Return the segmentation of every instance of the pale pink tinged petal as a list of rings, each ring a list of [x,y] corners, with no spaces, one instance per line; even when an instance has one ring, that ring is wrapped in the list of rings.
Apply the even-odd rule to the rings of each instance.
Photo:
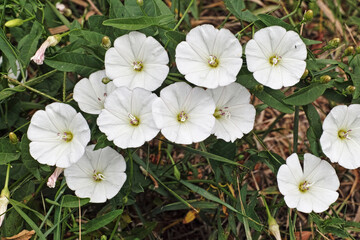
[[[296,153],[292,153],[286,160],[286,163],[294,178],[296,182],[300,182],[303,177],[303,171],[300,164],[299,159]]]
[[[201,56],[204,58],[208,58],[212,53],[213,48],[215,41],[217,33],[218,35],[219,30],[215,29],[213,25],[205,24],[194,28],[187,34],[186,38],[186,42],[188,42],[191,47]]]
[[[286,205],[290,208],[296,208],[298,205],[301,198],[301,193],[297,193],[299,194],[289,195],[284,196],[284,198]]]
[[[151,36],[146,38],[144,45],[144,55],[142,58],[143,61],[146,65],[154,63],[161,65],[167,65],[169,62],[169,58],[166,51],[162,45],[156,40],[152,37]]]
[[[288,58],[301,60],[305,60],[307,56],[307,51],[306,46],[297,33],[293,31],[287,31],[275,51],[277,54],[284,58]]]
[[[305,213],[310,213],[313,209],[313,197],[308,193],[304,193],[300,195],[300,199],[296,208],[299,211]]]
[[[59,168],[57,167],[54,171],[52,175],[48,178],[47,185],[50,188],[55,188],[56,182],[59,176],[64,170],[63,168]]]
[[[32,60],[38,65],[42,65],[45,58],[45,53],[46,49],[50,46],[50,42],[47,40],[45,41],[44,41],[40,47],[36,52],[35,55],[30,58],[30,60]]]
[[[239,41],[228,29],[223,28],[217,33],[213,49],[212,51],[214,55],[221,59],[230,57],[231,58],[237,58],[241,59],[242,53],[242,49],[241,45]]]

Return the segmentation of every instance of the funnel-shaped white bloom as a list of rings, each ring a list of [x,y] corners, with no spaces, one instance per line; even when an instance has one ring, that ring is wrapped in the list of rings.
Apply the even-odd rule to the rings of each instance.
[[[183,82],[178,82],[173,84],[172,84],[161,90],[159,98],[155,100],[152,106],[153,116],[156,124],[160,129],[165,138],[173,142],[181,144],[189,144],[202,141],[210,136],[213,127],[215,123],[215,117],[213,116],[215,109],[215,105],[212,98],[206,91],[201,88],[196,87],[194,88]]]
[[[109,49],[106,53],[105,58],[105,65],[106,75],[111,79],[113,79],[115,85],[119,87],[121,86],[125,86],[132,89],[139,87],[152,91],[160,87],[162,83],[168,75],[169,69],[167,65],[169,61],[167,53],[160,43],[150,36],[147,38],[145,34],[138,32],[131,32],[118,38],[114,42],[114,47]]]
[[[286,163],[280,167],[277,176],[278,186],[281,193],[285,196],[284,199],[289,208],[295,208],[299,211],[306,213],[310,213],[312,211],[319,213],[328,209],[330,205],[336,201],[339,195],[336,191],[340,184],[339,180],[333,167],[327,162],[311,154],[306,153],[304,156],[304,171],[300,164],[299,159],[296,152],[287,158]]]
[[[322,149],[325,154],[329,158],[331,162],[338,162],[342,166],[348,169],[354,169],[360,167],[360,104],[352,104],[349,106],[337,106],[332,109],[323,122],[323,133],[320,139]]]
[[[86,147],[85,153],[78,162],[65,169],[64,173],[68,187],[73,190],[74,190],[76,195],[81,198],[90,198],[90,202],[97,203],[101,203],[114,197],[118,193],[125,182],[127,177],[125,172],[126,168],[126,163],[123,156],[110,147],[106,147],[98,150],[93,150],[95,145],[91,145]]]
[[[104,108],[101,112],[97,120],[98,125],[100,130],[105,133],[107,137],[110,141],[114,141],[114,144],[123,149],[128,148],[139,147],[145,143],[145,141],[150,141],[158,134],[159,130],[156,126],[153,119],[151,109],[152,104],[157,97],[156,95],[147,90],[140,88],[135,88],[133,91],[125,87],[119,87],[108,96],[105,101]]]
[[[305,71],[306,65],[305,61],[307,54],[306,46],[297,33],[293,31],[287,31],[283,27],[277,26],[272,26],[261,29],[255,33],[253,39],[248,42],[245,49],[247,67],[249,71],[253,72],[254,78],[260,83],[274,89],[279,89],[282,87],[292,86],[299,82],[301,77]]]
[[[55,188],[57,180],[60,175],[64,170],[63,168],[56,167],[56,168],[51,176],[48,178],[47,185],[50,188]]]
[[[28,137],[31,141],[30,146],[30,155],[39,162],[43,164],[65,168],[78,161],[85,151],[85,147],[90,140],[90,130],[85,118],[72,107],[69,105],[62,103],[53,103],[46,106],[45,110],[38,110],[33,116],[27,132]]]
[[[237,38],[228,30],[223,28],[219,30],[208,24],[206,24],[194,28],[187,34],[186,41],[181,42],[176,49],[176,62],[178,70],[185,75],[186,80],[196,85],[208,88],[214,88],[227,85],[235,81],[236,77],[242,66],[242,48]]]
[[[230,141],[234,142],[238,138],[242,138],[244,134],[248,133],[252,130],[254,125],[255,117],[256,112],[254,106],[250,104],[250,95],[247,89],[238,83],[232,83],[224,87],[219,87],[215,89],[207,89],[206,91],[210,93],[215,103],[216,107],[214,115],[216,119],[214,127],[212,131],[216,137],[224,140],[228,142]]]
[[[73,98],[79,104],[79,108],[83,111],[90,114],[99,114],[104,107],[104,103],[105,99],[116,87],[111,81],[106,84],[103,83],[101,79],[106,78],[105,70],[101,70],[90,74],[89,79],[85,78],[82,79],[75,85],[74,90]]]

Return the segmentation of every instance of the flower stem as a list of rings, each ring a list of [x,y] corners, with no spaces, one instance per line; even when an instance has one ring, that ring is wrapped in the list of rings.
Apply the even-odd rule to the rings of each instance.
[[[298,136],[299,120],[299,106],[295,106],[294,122],[293,139],[293,153],[297,153],[298,141]]]
[[[6,188],[8,192],[8,185],[9,181],[10,171],[11,166],[9,162],[7,168],[5,183],[4,188],[5,190]]]
[[[9,77],[5,75],[3,76],[11,82],[26,88],[29,89],[29,90],[39,94],[52,100],[58,102],[62,102],[60,101],[59,100],[52,97],[38,90],[24,84],[20,82],[15,79]]]
[[[281,20],[284,20],[290,17],[296,13],[298,8],[299,8],[302,2],[302,0],[299,0],[296,7],[295,8],[292,12],[281,18]]]
[[[63,85],[63,102],[66,102],[66,72],[64,72]]]
[[[183,15],[180,20],[179,20],[177,24],[173,29],[174,32],[180,25],[184,19],[190,9],[190,8],[194,2],[194,0],[191,0],[191,1],[187,8],[183,14]]]

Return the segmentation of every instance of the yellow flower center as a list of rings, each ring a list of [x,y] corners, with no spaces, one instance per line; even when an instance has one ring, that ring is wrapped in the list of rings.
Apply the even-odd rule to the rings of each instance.
[[[310,188],[310,187],[312,184],[306,181],[303,181],[305,182],[301,182],[299,185],[299,188],[300,192],[304,193],[308,191]]]
[[[210,55],[208,61],[209,66],[213,68],[216,68],[218,66],[219,62],[218,58],[216,56],[212,55]]]
[[[73,138],[73,136],[72,132],[68,131],[62,133],[58,133],[58,137],[59,135],[61,139],[62,140],[66,142],[71,142]]]
[[[96,170],[94,170],[93,177],[93,179],[97,182],[101,182],[99,181],[105,180],[105,176],[100,172],[96,172]]]
[[[221,109],[216,108],[214,113],[213,116],[218,119],[222,117],[227,118],[225,119],[229,119],[231,117],[231,113],[228,109],[228,107],[225,107]]]
[[[186,122],[187,118],[188,120],[188,115],[183,111],[182,111],[178,114],[177,119],[180,123],[182,123]]]
[[[130,113],[129,112],[128,117],[130,120],[130,124],[133,126],[137,126],[141,123],[140,122],[139,118],[138,118]]]
[[[142,71],[143,67],[142,61],[136,61],[135,63],[134,61],[132,65],[134,70],[138,72]]]
[[[269,58],[269,62],[272,66],[276,66],[280,61],[282,57],[278,55],[274,55]]]
[[[350,139],[349,134],[351,131],[352,130],[347,130],[347,131],[342,129],[338,131],[338,137],[342,140],[346,139]]]

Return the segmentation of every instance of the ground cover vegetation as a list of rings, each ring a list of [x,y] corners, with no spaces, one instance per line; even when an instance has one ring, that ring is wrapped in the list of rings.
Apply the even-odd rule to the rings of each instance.
[[[356,0],[335,1],[179,0],[73,0],[69,1],[1,0],[1,34],[0,134],[0,239],[293,239],[358,239],[360,226],[359,190],[360,142],[360,52],[358,29],[360,25],[359,4]]]

